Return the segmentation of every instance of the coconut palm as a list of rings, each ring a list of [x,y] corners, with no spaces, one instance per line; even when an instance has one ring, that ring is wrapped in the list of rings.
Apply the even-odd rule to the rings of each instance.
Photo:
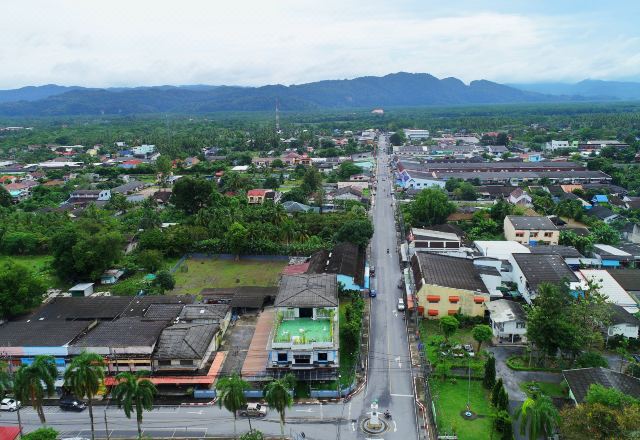
[[[284,438],[285,410],[293,405],[293,398],[289,391],[295,387],[295,379],[293,375],[287,373],[283,378],[271,381],[265,387],[265,399],[268,405],[276,409],[280,416],[281,437]]]
[[[536,440],[541,434],[546,433],[550,436],[560,420],[559,414],[550,397],[545,395],[541,395],[536,398],[527,398],[515,414],[516,418],[520,420],[520,433],[523,435],[528,434],[528,438],[532,440]]]
[[[65,385],[79,398],[86,396],[88,404],[89,414],[91,425],[91,431],[92,439],[95,439],[94,417],[93,415],[92,400],[97,393],[104,380],[104,362],[103,357],[95,353],[83,352],[75,358],[67,368],[64,375]]]
[[[127,418],[131,418],[131,414],[135,409],[138,434],[138,438],[142,439],[142,428],[143,410],[152,410],[154,397],[157,390],[154,384],[149,380],[144,377],[150,374],[146,371],[137,371],[136,373],[124,372],[117,375],[116,379],[118,382],[113,391],[113,396],[123,410]]]
[[[246,399],[244,395],[244,391],[249,388],[249,384],[245,381],[236,373],[228,377],[224,377],[219,380],[216,385],[216,390],[219,406],[224,408],[232,413],[234,417],[234,437],[237,437],[236,423],[237,419],[237,412],[243,408],[246,403]]]
[[[8,364],[4,362],[0,362],[0,398],[4,397],[5,393],[11,388],[11,380],[10,376],[8,372]]]
[[[45,397],[53,394],[55,390],[54,384],[58,373],[53,356],[36,356],[33,362],[29,365],[22,365],[17,371],[14,377],[14,392],[18,400],[23,402],[28,400],[36,411],[42,424],[47,423],[43,409],[43,401]]]

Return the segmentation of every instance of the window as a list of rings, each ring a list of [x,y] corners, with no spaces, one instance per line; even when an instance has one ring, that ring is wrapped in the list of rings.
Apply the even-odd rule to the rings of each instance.
[[[310,364],[311,362],[311,355],[294,355],[294,363],[297,364]]]
[[[519,329],[526,328],[526,323],[524,322],[517,322],[516,324],[516,328]]]
[[[516,232],[516,237],[524,237],[524,233],[522,232]]]
[[[180,360],[180,365],[183,366],[193,366],[193,360]]]
[[[328,360],[328,354],[326,353],[318,353],[318,361],[321,362],[327,362]]]
[[[544,237],[552,237],[553,235],[553,233],[551,232],[545,232],[544,235]]]
[[[288,360],[288,355],[287,353],[283,353],[279,352],[277,355],[277,361],[280,362],[287,362]]]
[[[538,236],[538,232],[531,232],[530,235],[530,237],[536,237]]]
[[[440,296],[438,295],[427,295],[427,301],[430,303],[438,303],[440,300]]]
[[[158,363],[159,366],[171,366],[171,364],[172,364],[170,360],[159,360]]]

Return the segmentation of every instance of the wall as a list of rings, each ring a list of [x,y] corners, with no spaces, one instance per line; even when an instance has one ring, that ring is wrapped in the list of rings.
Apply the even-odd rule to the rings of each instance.
[[[483,293],[428,284],[424,284],[418,293],[419,305],[424,307],[424,317],[431,319],[438,319],[443,316],[447,316],[449,311],[458,310],[464,315],[475,316],[483,316],[485,309],[484,303],[490,301],[489,293]],[[430,303],[426,300],[428,295],[440,295],[440,301],[436,303]],[[449,302],[449,296],[459,296],[459,301],[457,304]],[[428,316],[428,310],[435,309],[440,313],[436,316]],[[484,298],[484,302],[476,305],[474,298],[476,296]]]
[[[628,338],[638,338],[638,333],[639,331],[638,326],[626,324],[626,323],[619,324],[608,326],[608,336],[622,335]]]

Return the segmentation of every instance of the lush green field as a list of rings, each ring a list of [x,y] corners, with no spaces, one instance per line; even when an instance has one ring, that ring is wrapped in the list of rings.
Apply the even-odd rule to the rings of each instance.
[[[444,341],[444,337],[440,328],[438,320],[431,320],[423,319],[421,323],[421,331],[420,335],[425,348],[428,359],[434,365],[438,363],[439,359],[438,354],[439,348],[439,344]],[[469,360],[464,358],[453,358],[448,361],[449,367],[464,367],[471,366],[474,375],[483,375],[484,360],[476,352],[476,357]],[[459,345],[471,344],[475,351],[477,343],[472,336],[472,327],[460,327],[450,339],[452,345],[461,344]]]
[[[468,386],[468,381],[457,379],[453,384],[451,379],[442,382],[438,378],[430,381],[432,395],[435,401],[436,409],[436,419],[440,435],[456,433],[459,440],[489,439],[491,435],[493,410],[488,399],[488,395],[481,382],[472,380],[470,384],[469,393],[470,409],[478,416],[473,420],[468,420],[460,414],[466,410]]]
[[[522,390],[529,396],[531,396],[536,393],[541,393],[553,398],[554,397],[567,397],[567,393],[560,383],[548,382],[541,382],[533,381],[531,382],[524,382],[519,385]]]
[[[63,287],[51,268],[51,264],[53,257],[48,255],[24,256],[8,256],[0,256],[0,264],[6,261],[12,261],[29,269],[34,273],[40,276],[45,284],[45,288],[61,288]]]
[[[280,273],[287,263],[286,261],[267,261],[244,259],[238,261],[218,259],[197,259],[191,258],[184,262],[182,266],[174,273],[176,285],[172,293],[177,294],[197,294],[204,288],[226,288],[238,286],[273,286],[277,285]]]

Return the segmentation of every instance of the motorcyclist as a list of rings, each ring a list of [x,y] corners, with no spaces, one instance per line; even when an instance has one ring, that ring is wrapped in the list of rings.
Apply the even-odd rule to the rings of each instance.
[[[386,249],[387,254],[389,254],[389,248]]]
[[[391,418],[391,414],[388,409],[386,410],[385,410],[384,414],[385,418],[389,419]]]

